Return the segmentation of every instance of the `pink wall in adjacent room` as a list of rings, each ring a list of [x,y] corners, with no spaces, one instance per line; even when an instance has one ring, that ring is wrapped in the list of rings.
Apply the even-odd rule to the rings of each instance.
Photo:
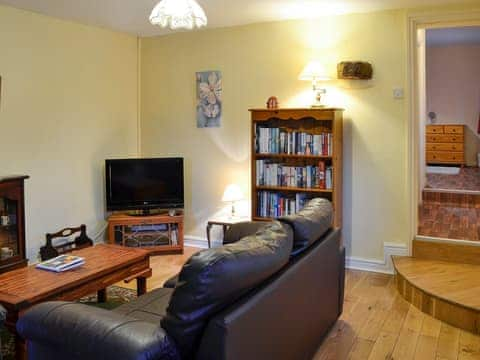
[[[436,124],[462,124],[466,125],[465,153],[467,165],[472,166],[477,164],[476,153],[480,151],[480,138],[477,134],[477,130],[480,111],[480,45],[454,45],[450,46],[427,47],[426,51],[427,79],[427,112],[434,111],[437,115]]]

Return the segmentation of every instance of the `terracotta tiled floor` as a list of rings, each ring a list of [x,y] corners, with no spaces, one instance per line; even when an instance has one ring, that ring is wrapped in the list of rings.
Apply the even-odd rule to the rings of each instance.
[[[480,208],[444,206],[440,203],[425,202],[419,209],[419,227],[418,231],[419,235],[452,239],[478,241],[480,241]]]
[[[461,190],[476,191],[480,191],[480,168],[466,167],[460,170],[460,174],[456,175],[432,174],[427,174],[427,188],[436,189]]]

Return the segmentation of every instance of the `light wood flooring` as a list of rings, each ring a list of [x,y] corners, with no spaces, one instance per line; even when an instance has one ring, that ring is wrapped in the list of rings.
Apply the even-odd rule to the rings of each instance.
[[[448,325],[425,314],[404,300],[396,290],[393,276],[359,271],[347,271],[346,280],[346,289],[344,313],[340,319],[333,327],[319,348],[313,360],[340,360],[344,359],[389,360],[427,359],[442,360],[465,360],[480,359],[480,337]],[[197,249],[185,248],[185,255],[160,256],[151,258],[151,265],[153,269],[153,276],[148,282],[148,288],[152,289],[163,285],[164,281],[178,272],[183,264]],[[134,288],[136,284],[132,283],[128,285]]]

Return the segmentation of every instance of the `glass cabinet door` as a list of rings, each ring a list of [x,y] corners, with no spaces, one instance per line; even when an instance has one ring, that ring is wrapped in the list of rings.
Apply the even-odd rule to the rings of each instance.
[[[0,263],[7,262],[20,254],[19,233],[17,219],[18,221],[18,206],[19,208],[18,200],[12,199],[7,196],[0,195]]]

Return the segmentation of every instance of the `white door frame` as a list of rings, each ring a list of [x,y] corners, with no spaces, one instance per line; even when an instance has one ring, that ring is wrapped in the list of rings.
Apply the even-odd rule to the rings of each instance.
[[[437,11],[425,13],[412,13],[407,16],[407,70],[409,97],[407,102],[409,119],[408,124],[407,159],[407,179],[409,192],[410,228],[410,241],[408,245],[409,253],[412,254],[412,243],[417,235],[418,221],[418,211],[420,190],[420,169],[419,138],[420,134],[419,123],[420,110],[419,97],[420,76],[424,75],[425,69],[418,69],[417,33],[419,29],[439,28],[444,27],[475,26],[480,26],[480,7],[474,8],[461,11]]]

